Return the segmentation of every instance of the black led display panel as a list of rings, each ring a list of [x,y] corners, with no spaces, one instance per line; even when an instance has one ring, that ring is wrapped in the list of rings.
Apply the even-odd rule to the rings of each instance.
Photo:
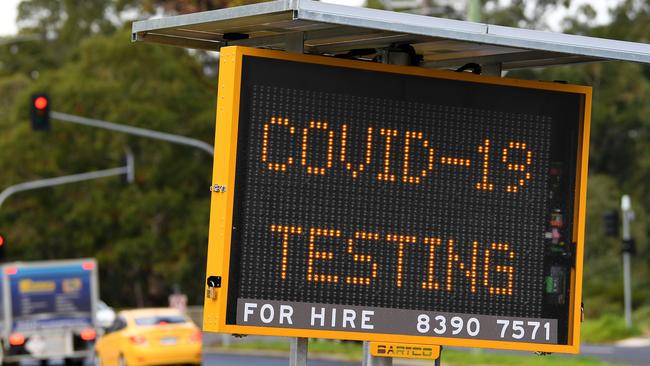
[[[551,334],[542,343],[567,344],[570,272],[575,265],[572,239],[578,151],[584,96],[574,93],[348,68],[250,56],[242,57],[233,220],[231,235],[227,324],[241,324],[265,302],[272,304],[319,304],[364,309],[386,309],[447,314],[470,314],[492,318],[553,320]],[[413,334],[429,332],[429,320],[419,319]],[[311,326],[321,320],[311,307]],[[333,318],[330,329],[346,328],[345,320],[337,327]],[[260,325],[266,322],[262,308]],[[472,335],[471,323],[465,331]]]

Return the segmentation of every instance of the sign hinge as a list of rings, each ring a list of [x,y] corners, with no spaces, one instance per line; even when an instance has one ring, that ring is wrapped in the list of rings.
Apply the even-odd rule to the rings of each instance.
[[[222,280],[221,276],[209,276],[207,280],[207,297],[214,300],[217,298],[217,294],[216,289],[221,287],[221,280]]]

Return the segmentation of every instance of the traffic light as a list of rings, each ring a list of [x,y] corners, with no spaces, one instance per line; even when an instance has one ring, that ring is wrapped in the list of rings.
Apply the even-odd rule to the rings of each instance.
[[[619,236],[619,224],[620,226],[619,214],[617,210],[608,210],[604,212],[603,217],[605,234],[608,236],[617,237]]]
[[[635,254],[636,254],[636,246],[635,241],[633,238],[629,238],[631,239],[623,240],[622,244],[622,252],[626,253]]]
[[[45,93],[36,93],[31,96],[30,115],[31,119],[32,129],[36,131],[45,131],[49,130],[50,124],[50,101],[49,96]]]
[[[1,233],[0,235],[0,261],[4,260],[5,254],[5,244],[6,242],[4,237]]]

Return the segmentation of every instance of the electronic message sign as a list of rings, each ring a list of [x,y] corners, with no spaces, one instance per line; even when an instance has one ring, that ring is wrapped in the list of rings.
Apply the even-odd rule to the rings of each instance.
[[[578,352],[588,134],[591,88],[581,86],[517,80],[238,47],[227,47],[221,53],[207,276],[209,284],[204,323],[206,331],[364,340],[564,352]]]

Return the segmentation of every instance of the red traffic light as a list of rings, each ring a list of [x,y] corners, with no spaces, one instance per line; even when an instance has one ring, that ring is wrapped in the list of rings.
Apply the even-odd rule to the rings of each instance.
[[[47,98],[43,96],[38,96],[34,101],[34,107],[40,110],[42,110],[46,108],[48,104],[48,100]]]
[[[49,96],[45,93],[36,93],[31,95],[30,116],[33,131],[45,131],[49,130],[50,112],[51,106]]]
[[[0,261],[4,261],[5,253],[5,247],[6,241],[3,235],[0,234]]]

